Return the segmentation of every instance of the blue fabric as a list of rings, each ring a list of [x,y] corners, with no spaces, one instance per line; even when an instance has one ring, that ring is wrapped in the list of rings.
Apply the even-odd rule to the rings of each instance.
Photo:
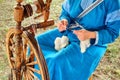
[[[86,52],[83,55],[80,51],[80,46],[79,48],[80,43],[76,36],[71,32],[68,32],[68,36],[70,40],[70,41],[69,45],[65,48],[61,49],[60,51],[56,51],[54,48],[54,42],[55,38],[59,36],[59,37],[63,35],[63,34],[58,31],[58,29],[53,29],[55,30],[52,30],[42,34],[43,35],[38,35],[36,38],[41,48],[47,63],[48,68],[50,76],[50,80],[88,80],[88,79],[92,73],[94,71],[100,60],[104,54],[106,50],[106,46],[93,46],[93,45],[88,48]],[[37,66],[34,67],[37,68]]]
[[[76,36],[71,32],[73,31],[67,30],[67,32],[61,33],[57,30],[59,29],[54,29],[50,31],[48,31],[40,35],[36,36],[36,39],[41,48],[47,63],[48,69],[50,76],[50,80],[87,80],[94,71],[98,65],[101,59],[105,53],[107,47],[106,44],[108,44],[112,42],[118,37],[120,29],[120,21],[118,18],[113,20],[114,21],[106,22],[106,17],[111,13],[120,9],[120,5],[119,0],[106,0],[103,2],[93,10],[92,11],[82,18],[77,20],[84,28],[90,31],[97,31],[98,35],[98,40],[96,44],[97,45],[92,45],[88,48],[87,49],[85,53],[83,55],[80,51],[80,42]],[[67,19],[69,23],[69,25],[74,23],[73,19],[75,19],[83,10],[80,4],[81,4],[81,0],[65,0],[65,1],[62,7],[62,11],[60,17],[60,19]],[[59,51],[56,51],[54,48],[54,41],[57,36],[61,37],[62,35],[66,35],[69,37],[70,41],[68,46],[64,48]],[[94,40],[93,39],[91,43],[94,44],[93,42],[95,42],[95,38]],[[35,68],[38,68],[36,64]],[[117,13],[113,13],[116,14],[117,16]],[[109,21],[108,19],[107,21]]]

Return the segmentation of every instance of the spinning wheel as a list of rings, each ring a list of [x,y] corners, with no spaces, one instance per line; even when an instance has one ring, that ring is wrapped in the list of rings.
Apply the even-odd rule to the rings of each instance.
[[[10,65],[11,71],[11,73],[9,77],[9,80],[39,80],[41,77],[41,80],[49,80],[49,76],[47,66],[44,57],[40,48],[37,43],[37,42],[34,37],[35,36],[34,31],[35,29],[40,28],[44,28],[48,26],[50,26],[54,24],[54,21],[52,20],[48,20],[49,16],[49,12],[51,0],[46,0],[46,3],[43,2],[43,0],[39,0],[34,2],[34,8],[35,6],[36,10],[34,10],[31,4],[22,5],[21,2],[24,0],[15,0],[17,1],[17,5],[14,9],[14,18],[17,23],[16,27],[9,30],[7,34],[6,43],[6,47],[8,56],[8,60]],[[32,24],[26,27],[22,27],[21,25],[24,18],[28,18],[28,17],[32,16],[33,12],[34,11],[37,13],[41,13],[42,15],[40,16],[44,16],[44,22],[41,22],[36,24]],[[39,68],[37,69],[33,68],[36,66]]]

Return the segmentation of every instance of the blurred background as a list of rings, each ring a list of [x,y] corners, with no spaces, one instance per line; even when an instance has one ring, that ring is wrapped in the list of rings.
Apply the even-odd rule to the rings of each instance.
[[[9,29],[10,28],[15,26],[15,22],[13,16],[13,8],[16,4],[15,0],[0,0],[0,80],[8,80],[7,78],[10,73],[10,68],[8,63],[6,50],[5,46],[5,42],[6,34]],[[120,38],[118,38],[115,42],[109,45],[105,55],[102,59],[99,65],[93,75],[93,80],[120,80]],[[61,8],[62,2],[65,0],[53,0],[51,6],[51,11],[50,18],[55,20],[55,23],[58,19],[61,11]],[[29,19],[24,19],[23,24],[23,26],[31,24],[33,21],[33,19],[31,18],[27,18]],[[37,34],[40,34],[46,31],[47,30],[49,30],[54,28],[57,26],[53,25],[55,26],[48,27],[45,31],[44,29],[39,29]],[[31,0],[27,0],[25,1],[23,2],[25,3],[33,1]]]

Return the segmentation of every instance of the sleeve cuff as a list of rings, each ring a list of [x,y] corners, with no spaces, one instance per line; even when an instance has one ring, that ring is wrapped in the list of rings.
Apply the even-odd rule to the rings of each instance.
[[[99,36],[98,35],[98,31],[96,31],[96,37],[94,45],[98,44]]]
[[[70,24],[70,19],[67,17],[60,17],[60,20],[63,20],[64,19],[68,21],[68,24]]]
[[[90,39],[90,44],[93,45],[97,45],[98,43],[98,32],[96,30],[96,38],[94,39]]]

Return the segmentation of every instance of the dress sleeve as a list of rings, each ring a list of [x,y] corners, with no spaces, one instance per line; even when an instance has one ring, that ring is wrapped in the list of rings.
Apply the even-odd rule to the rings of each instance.
[[[70,4],[69,0],[65,0],[62,5],[62,10],[59,18],[60,20],[65,19],[67,20],[70,25],[70,23],[71,21],[69,13],[70,9]]]
[[[107,10],[105,25],[106,25],[105,28],[96,32],[97,36],[96,35],[96,40],[95,44],[101,45],[110,43],[114,42],[117,37],[119,36],[120,32],[120,0],[105,0],[106,2],[105,1],[106,12]]]

